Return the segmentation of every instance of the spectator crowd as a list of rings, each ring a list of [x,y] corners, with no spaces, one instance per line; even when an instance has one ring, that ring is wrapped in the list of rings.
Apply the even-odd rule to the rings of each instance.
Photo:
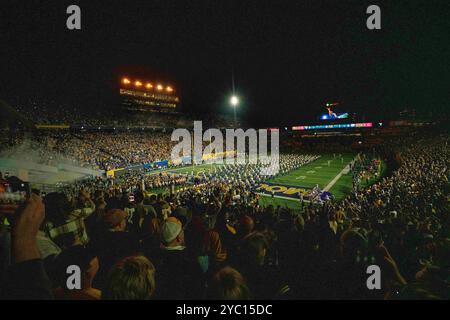
[[[37,189],[25,206],[2,205],[0,209],[4,219],[0,233],[1,245],[0,293],[3,298],[26,299],[253,299],[450,299],[450,190],[449,179],[450,152],[448,135],[434,135],[429,137],[412,136],[401,141],[386,141],[379,154],[394,154],[399,167],[389,175],[363,188],[355,188],[349,196],[339,201],[330,201],[318,206],[311,203],[299,212],[281,207],[259,206],[258,197],[249,186],[257,180],[257,167],[250,165],[225,166],[205,175],[176,175],[130,173],[113,182],[96,179],[71,186],[69,193],[57,192],[41,195]],[[124,134],[122,142],[102,134],[94,134],[82,140],[85,145],[102,145],[102,153],[113,155],[121,161],[140,161],[148,156],[145,138]],[[315,155],[285,155],[280,163],[284,173],[317,159]],[[381,290],[369,290],[367,286],[367,268],[370,264],[381,267]],[[81,272],[80,288],[73,291],[68,285],[67,267],[77,265]],[[143,191],[143,185],[151,188],[176,185],[181,188],[177,192],[148,196]],[[155,159],[162,157],[165,144],[160,136],[155,147]],[[361,162],[368,171],[373,170],[373,164],[369,158]],[[123,163],[109,160],[108,165],[115,166]],[[88,152],[95,158],[97,154]]]

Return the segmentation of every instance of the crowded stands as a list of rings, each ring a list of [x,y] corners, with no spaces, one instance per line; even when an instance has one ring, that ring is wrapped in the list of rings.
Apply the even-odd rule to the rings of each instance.
[[[430,134],[392,139],[361,157],[351,167],[354,184],[352,192],[342,200],[330,200],[319,206],[311,202],[294,210],[277,206],[260,206],[257,195],[252,188],[260,179],[257,165],[228,165],[203,175],[130,172],[112,182],[107,179],[94,178],[68,185],[64,190],[43,195],[36,189],[25,207],[2,205],[1,251],[0,288],[2,298],[16,299],[244,299],[450,299],[450,190],[449,179],[450,152],[448,135]],[[39,143],[85,163],[106,169],[151,160],[164,159],[171,143],[160,133],[125,134],[88,133],[69,136],[38,138]],[[283,155],[280,159],[282,174],[315,160],[318,156],[311,153]],[[380,155],[389,163],[394,160],[398,167],[374,183],[360,184],[361,180],[376,174]],[[381,290],[368,290],[366,268],[373,264],[381,266],[383,276]],[[79,266],[81,273],[81,290],[69,290],[66,270],[73,265]],[[143,189],[177,186],[168,193],[148,196]]]

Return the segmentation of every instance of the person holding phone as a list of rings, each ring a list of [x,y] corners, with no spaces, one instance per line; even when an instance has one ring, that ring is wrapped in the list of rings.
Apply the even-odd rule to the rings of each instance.
[[[53,299],[51,282],[45,270],[43,261],[38,248],[37,237],[39,229],[44,219],[45,213],[45,207],[43,201],[39,196],[33,194],[27,199],[26,204],[20,207],[16,204],[0,205],[0,212],[17,216],[11,232],[12,257],[12,265],[8,273],[0,287],[0,297],[4,299],[18,299],[22,300],[33,299]]]

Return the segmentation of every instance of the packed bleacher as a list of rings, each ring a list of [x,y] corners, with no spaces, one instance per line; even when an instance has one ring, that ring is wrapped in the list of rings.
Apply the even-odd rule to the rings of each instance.
[[[398,166],[393,172],[373,184],[355,187],[349,196],[339,201],[330,201],[322,205],[307,204],[298,211],[282,207],[260,206],[257,195],[250,187],[257,178],[257,168],[251,165],[226,166],[207,175],[153,174],[138,171],[125,174],[113,182],[107,179],[96,178],[69,185],[65,191],[42,195],[37,189],[25,208],[2,204],[1,253],[0,286],[1,296],[8,299],[255,299],[450,299],[450,192],[449,179],[450,152],[448,135],[404,137],[387,141],[372,153],[394,158]],[[163,158],[167,142],[157,135],[154,140],[147,135],[89,133],[82,139],[72,136],[61,139],[65,144],[53,148],[88,163],[106,168],[120,166],[150,157],[147,148],[155,150],[154,160]],[[375,157],[367,155],[351,167],[356,182],[376,171]],[[289,171],[315,159],[314,152],[307,155],[290,155],[282,158],[281,170]],[[382,271],[381,290],[368,290],[366,269],[370,265],[379,265]],[[66,270],[72,264],[81,268],[81,290],[68,290]],[[180,190],[149,196],[142,191],[142,184],[148,188],[175,186]],[[112,158],[99,161],[106,154]]]
[[[30,135],[19,133],[8,138],[3,136],[5,142],[0,148],[0,152],[3,157],[13,157],[18,154],[23,159],[48,164],[56,164],[62,161],[68,161],[81,166],[109,170],[126,167],[130,165],[146,163],[169,159],[172,145],[169,133],[155,132],[93,132],[77,133],[66,131],[58,131],[56,132],[47,132]]]
[[[8,100],[11,104],[12,110],[25,119],[36,125],[67,125],[76,127],[95,128],[164,128],[187,127],[192,126],[194,120],[202,119],[203,123],[211,127],[222,128],[230,128],[234,126],[234,121],[229,115],[223,114],[197,114],[174,112],[176,113],[158,112],[134,112],[120,107],[114,104],[108,105],[99,103],[90,105],[81,104],[77,105],[71,105],[57,101],[36,99],[22,99],[16,97]]]

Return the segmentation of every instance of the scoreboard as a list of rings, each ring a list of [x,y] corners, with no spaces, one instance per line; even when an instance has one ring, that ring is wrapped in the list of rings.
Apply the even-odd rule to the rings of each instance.
[[[293,132],[294,131],[313,130],[339,129],[343,129],[362,128],[370,128],[374,127],[372,122],[367,122],[365,123],[357,123],[339,124],[319,125],[314,125],[296,126],[292,127]]]

